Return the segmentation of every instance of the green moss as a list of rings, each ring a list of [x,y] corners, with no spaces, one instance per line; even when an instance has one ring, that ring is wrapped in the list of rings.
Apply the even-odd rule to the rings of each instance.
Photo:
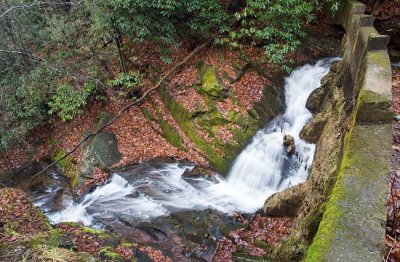
[[[166,121],[162,119],[159,122],[161,129],[162,129],[164,138],[172,145],[177,148],[184,150],[184,142],[183,140],[175,128],[172,126]]]
[[[112,259],[112,261],[117,261],[121,260],[122,261],[123,259],[121,255],[115,252],[113,247],[107,246],[109,247],[102,248],[100,251],[100,253],[104,255],[106,257],[110,259]]]
[[[208,65],[203,65],[202,69],[201,70],[201,80],[202,84],[200,90],[199,88],[200,93],[204,94],[215,99],[221,99],[227,96],[227,91],[218,77],[213,67]]]
[[[76,187],[78,183],[78,177],[76,174],[73,163],[70,157],[68,156],[62,160],[56,165],[57,169],[61,170],[65,176],[66,176],[71,180],[73,188],[74,187]],[[60,159],[68,153],[66,152],[59,147],[58,143],[55,139],[51,139],[52,152],[53,151],[51,158],[52,161],[56,161]]]
[[[182,138],[179,134],[177,130],[165,120],[161,111],[155,103],[153,101],[152,105],[156,112],[157,112],[158,116],[157,120],[160,127],[163,133],[163,137],[168,141],[168,143],[179,149],[184,150],[184,142]]]
[[[107,232],[108,231],[100,230],[88,227],[81,227],[82,232],[91,234],[99,238],[100,239],[109,239],[115,237],[112,234]]]
[[[265,249],[265,250],[270,248],[270,244],[269,246],[268,242],[256,239],[254,242],[254,244],[255,246],[260,248]]]
[[[175,101],[164,87],[159,89],[159,93],[163,101],[167,107],[170,111],[175,120],[179,125],[191,141],[195,143],[204,153],[204,156],[217,171],[223,173],[227,171],[229,167],[229,160],[225,158],[219,153],[215,150],[216,145],[211,144],[207,141],[197,134],[197,130],[194,124],[190,113],[181,105],[175,102]]]
[[[121,247],[126,248],[132,248],[133,246],[133,244],[128,242],[124,242],[120,244]]]
[[[150,111],[143,107],[141,107],[142,112],[145,118],[152,121],[153,119],[154,121],[154,118]]]

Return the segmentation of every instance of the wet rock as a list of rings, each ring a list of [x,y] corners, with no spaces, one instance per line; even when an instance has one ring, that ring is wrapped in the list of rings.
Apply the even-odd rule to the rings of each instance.
[[[31,181],[31,177],[42,169],[42,165],[37,162],[32,164],[32,166],[18,175],[17,179],[23,188],[27,188],[26,192],[30,199],[35,205],[37,204],[43,212],[53,212],[61,210],[65,208],[67,203],[73,200],[71,187],[69,179],[67,177],[60,174],[53,168],[51,168]],[[30,182],[30,186],[28,186]]]
[[[324,87],[319,87],[312,92],[307,100],[306,104],[306,108],[312,112],[314,114],[319,112],[323,102],[325,98],[327,93],[327,89],[323,88]]]
[[[302,130],[299,137],[309,143],[317,143],[322,133],[326,123],[326,119],[320,115],[318,115],[315,117],[309,122],[306,125]]]
[[[310,186],[308,182],[305,182],[292,187],[285,190],[281,192],[276,193],[270,196],[265,202],[263,207],[263,211],[265,215],[272,216],[287,216],[292,217],[296,216],[303,202],[304,196],[305,198],[306,193]]]
[[[275,117],[283,110],[284,106],[284,97],[283,93],[284,91],[283,84],[278,85],[266,86],[263,91],[263,95],[260,102],[254,106],[255,112],[258,114],[256,119],[260,119],[262,123],[268,122],[274,117]]]
[[[283,143],[286,148],[286,151],[289,156],[293,155],[296,149],[294,141],[294,139],[291,135],[285,134],[283,139]]]
[[[63,248],[76,251],[77,250],[75,245],[73,241],[69,238],[66,236],[58,236],[56,240],[57,245],[59,248]]]
[[[135,257],[137,261],[138,262],[151,262],[153,261],[147,254],[143,252],[138,249],[136,249],[135,252]]]
[[[182,175],[182,178],[186,179],[187,178],[206,178],[210,179],[214,181],[216,179],[212,179],[215,177],[216,173],[215,171],[201,167],[199,167],[197,166],[190,170],[186,170]]]

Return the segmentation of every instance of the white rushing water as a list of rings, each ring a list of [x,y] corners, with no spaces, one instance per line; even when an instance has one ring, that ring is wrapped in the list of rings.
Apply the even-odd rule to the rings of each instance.
[[[151,170],[144,176],[140,174],[130,174],[129,178],[114,174],[109,182],[88,194],[78,203],[70,203],[65,210],[47,214],[52,222],[72,221],[95,226],[99,221],[110,220],[123,217],[129,217],[129,221],[147,221],[153,218],[167,215],[179,210],[212,208],[225,213],[231,213],[235,211],[249,213],[260,209],[267,197],[276,192],[305,181],[314,156],[315,145],[307,143],[299,138],[299,133],[312,116],[305,106],[308,97],[312,91],[319,87],[322,77],[328,73],[330,64],[337,59],[324,59],[313,65],[306,65],[294,70],[290,76],[285,79],[285,93],[286,109],[283,115],[277,117],[255,135],[251,142],[237,158],[226,179],[216,175],[215,179],[197,178],[181,178],[186,169],[192,169],[192,166],[186,166],[176,163],[166,163],[160,168]],[[289,134],[294,138],[296,147],[296,154],[290,157],[285,152],[283,141],[284,134]]]

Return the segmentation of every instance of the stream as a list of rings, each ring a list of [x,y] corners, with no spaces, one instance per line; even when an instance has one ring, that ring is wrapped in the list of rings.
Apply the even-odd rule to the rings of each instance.
[[[53,200],[54,194],[60,190],[64,193],[69,191],[59,186],[50,185],[32,190],[31,198],[34,204],[43,210],[52,223],[69,222],[78,222],[84,225],[128,234],[135,239],[142,238],[143,242],[160,243],[166,239],[173,239],[173,235],[181,236],[193,231],[193,222],[204,230],[219,239],[229,225],[235,226],[230,216],[235,212],[249,214],[254,213],[262,207],[268,196],[305,181],[308,177],[309,169],[312,164],[316,145],[300,140],[299,135],[302,129],[313,116],[305,107],[307,99],[311,92],[320,86],[320,81],[329,71],[330,65],[339,59],[321,59],[314,65],[305,65],[296,69],[285,80],[285,96],[286,108],[284,113],[278,116],[258,132],[235,160],[226,178],[209,172],[205,176],[196,171],[197,167],[187,162],[175,162],[171,160],[157,159],[115,170],[107,183],[92,190],[77,201],[70,197],[58,196],[59,202],[58,208],[54,209],[48,208]],[[297,153],[289,157],[283,144],[283,138],[286,133],[294,138]],[[175,232],[177,224],[182,224],[182,228],[186,227],[185,232]],[[191,238],[191,242],[204,245],[203,240]],[[167,250],[183,241],[175,241],[175,244],[162,246]],[[207,260],[211,249],[205,254],[196,255]],[[60,175],[52,174],[54,180],[60,180]],[[142,237],[144,231],[147,237]]]

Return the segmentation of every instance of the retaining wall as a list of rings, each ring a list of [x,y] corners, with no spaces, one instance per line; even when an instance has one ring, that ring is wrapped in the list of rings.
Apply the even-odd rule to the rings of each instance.
[[[344,27],[346,34],[343,40],[343,65],[347,71],[344,77],[343,89],[346,99],[346,109],[352,112],[352,119],[349,125],[349,131],[346,135],[339,172],[330,197],[325,207],[325,211],[317,232],[304,260],[309,261],[382,261],[384,249],[385,226],[386,220],[386,202],[388,191],[388,180],[391,169],[391,158],[392,130],[390,122],[393,118],[393,113],[391,109],[391,88],[392,84],[391,73],[391,65],[386,47],[390,37],[379,34],[373,26],[374,17],[364,14],[365,6],[357,1],[344,0],[336,19],[338,23]]]

